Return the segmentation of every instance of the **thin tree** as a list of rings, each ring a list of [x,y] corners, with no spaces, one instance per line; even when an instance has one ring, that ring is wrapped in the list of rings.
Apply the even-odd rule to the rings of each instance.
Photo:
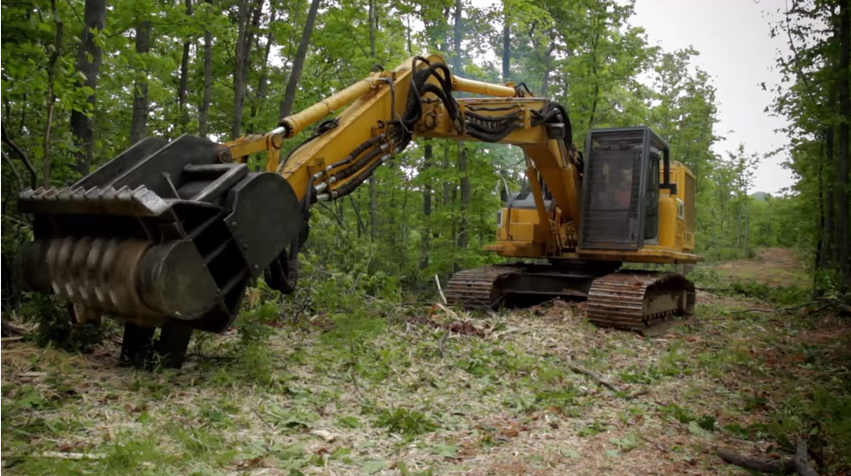
[[[467,213],[470,206],[471,198],[471,187],[469,178],[467,172],[467,150],[463,141],[457,141],[458,152],[457,161],[460,176],[460,220],[457,238],[457,248],[466,248],[468,242],[467,219]],[[454,69],[456,74],[461,74],[462,70],[461,63],[463,32],[463,25],[462,20],[463,4],[463,0],[456,0],[454,22],[454,47],[455,51],[454,58]]]
[[[213,38],[212,33],[209,28],[205,28],[204,37],[204,52],[203,95],[201,104],[199,108],[199,136],[203,137],[207,137],[209,124],[208,126],[209,109],[211,102],[212,76],[212,46]],[[208,4],[212,5],[212,0],[206,0]]]
[[[98,45],[95,35],[100,33],[105,28],[106,18],[106,0],[86,0],[84,8],[84,23],[81,34],[81,39],[77,54],[76,69],[85,79],[79,82],[77,86],[91,88],[91,92],[87,98],[87,104],[94,110],[96,99],[95,93],[97,88],[99,69],[102,59],[102,50]],[[94,147],[93,119],[88,114],[92,111],[86,112],[75,109],[71,112],[70,126],[77,152],[75,154],[75,169],[82,174],[88,174]]]
[[[255,5],[249,4],[249,0],[241,0],[238,5],[237,16],[237,26],[238,32],[233,74],[234,82],[234,111],[232,121],[232,138],[235,139],[241,136],[242,114],[247,87],[247,80],[251,51],[254,40],[254,33],[259,26],[264,0],[257,0]]]
[[[370,229],[370,235],[374,240],[378,234],[378,214],[377,210],[378,206],[377,202],[378,200],[377,180],[374,173],[369,177],[369,192],[370,198],[369,207]],[[369,36],[370,46],[370,55],[374,62],[376,56],[376,25],[375,0],[369,0],[368,7]]]
[[[149,108],[148,99],[148,76],[147,58],[150,48],[151,24],[151,20],[141,20],[136,27],[135,43],[136,61],[140,63],[142,66],[136,75],[136,79],[134,87],[134,98],[131,125],[130,128],[130,142],[134,144],[143,139],[146,133]]]
[[[287,117],[292,111],[296,91],[300,77],[306,58],[314,26],[317,13],[322,0],[312,0],[304,27],[301,39],[293,64],[293,68],[288,79],[284,96],[280,109],[280,117]]]
[[[186,104],[188,84],[190,54],[192,41],[192,38],[186,38],[183,44],[183,48],[181,61],[179,87],[178,88],[178,101],[181,114],[181,120],[184,127],[189,123],[189,117],[187,111]],[[185,0],[185,13],[187,17],[191,17],[192,13],[192,0]]]
[[[851,65],[848,60],[851,55],[851,8],[849,1],[840,1],[839,36],[840,52],[838,84],[841,121],[839,127],[839,152],[837,194],[839,205],[838,215],[839,259],[842,269],[842,288],[846,291],[851,289],[851,258],[849,254],[851,246],[851,236],[849,236],[849,198],[848,194],[849,180],[849,149],[851,145],[849,141],[849,127],[851,127],[851,84]]]

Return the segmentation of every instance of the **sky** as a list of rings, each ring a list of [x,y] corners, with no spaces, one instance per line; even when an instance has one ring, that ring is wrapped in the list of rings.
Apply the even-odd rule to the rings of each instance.
[[[700,52],[700,56],[694,59],[695,63],[713,77],[712,83],[717,88],[718,119],[715,134],[726,138],[715,145],[714,152],[726,157],[726,152],[735,150],[740,142],[745,143],[745,150],[762,155],[785,145],[787,141],[785,135],[774,131],[786,125],[785,119],[771,116],[764,111],[773,98],[770,88],[781,81],[780,73],[772,70],[779,52],[789,54],[783,38],[770,38],[769,25],[781,16],[777,11],[786,9],[785,0],[635,0],[635,12],[631,25],[644,27],[649,43],[669,51],[690,46]],[[754,190],[775,194],[795,183],[791,173],[779,164],[788,157],[784,152],[770,158],[762,159],[755,176]],[[764,81],[769,90],[765,91],[758,85]]]

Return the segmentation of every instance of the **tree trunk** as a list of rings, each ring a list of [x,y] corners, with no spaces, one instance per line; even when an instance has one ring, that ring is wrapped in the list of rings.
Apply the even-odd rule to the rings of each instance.
[[[302,35],[293,65],[293,68],[287,82],[285,94],[281,104],[280,113],[281,118],[290,115],[294,104],[296,90],[306,57],[317,13],[321,0],[312,0],[304,27]]]
[[[241,130],[242,110],[244,94],[246,87],[246,76],[247,72],[245,69],[247,52],[245,50],[245,38],[248,27],[249,9],[248,0],[238,0],[237,13],[237,37],[233,70],[234,105],[234,109],[232,117],[232,126],[231,139],[237,139],[240,135]]]
[[[148,110],[148,82],[147,77],[148,73],[147,58],[150,48],[150,35],[151,23],[148,19],[139,23],[136,28],[135,49],[137,60],[143,65],[141,73],[137,71],[137,80],[135,81],[133,109],[130,130],[130,140],[131,144],[135,144],[144,138],[147,130]]]
[[[385,233],[381,235],[386,238],[387,243],[390,245],[391,249],[395,249],[397,240],[396,239],[395,219],[396,205],[396,195],[397,187],[389,187],[390,192],[388,213],[385,213],[387,225],[384,229]]]
[[[84,10],[84,24],[81,34],[81,40],[76,61],[76,69],[87,79],[77,86],[91,88],[92,92],[87,99],[87,104],[94,108],[98,77],[98,73],[102,58],[102,51],[95,41],[95,37],[91,30],[95,30],[99,33],[104,29],[106,18],[106,0],[86,0]],[[84,175],[88,174],[94,149],[93,130],[93,120],[84,112],[73,110],[71,114],[70,125],[75,145],[79,148],[75,155],[75,170]]]
[[[264,0],[257,0],[257,6],[251,6],[248,0],[241,0],[238,6],[237,28],[238,32],[233,76],[234,80],[234,111],[232,121],[232,138],[236,139],[241,136],[242,114],[247,86],[247,78],[250,61],[250,54],[253,43],[254,31],[259,25]]]
[[[849,236],[849,199],[848,195],[849,173],[849,130],[851,124],[851,82],[848,77],[851,73],[851,65],[849,61],[851,57],[851,8],[848,1],[842,1],[840,5],[840,55],[838,84],[841,121],[839,127],[839,153],[837,191],[837,197],[839,202],[838,219],[839,260],[842,270],[842,291],[851,290],[851,257],[849,253],[851,245],[851,236]]]
[[[452,184],[449,180],[443,182],[443,206],[448,207],[451,202],[451,196]],[[444,154],[442,165],[443,169],[447,172],[450,168],[449,149],[445,143],[443,148]]]
[[[203,96],[201,105],[199,109],[199,136],[206,138],[208,133],[208,119],[211,100],[212,76],[212,34],[209,30],[205,30],[204,39],[204,77]]]
[[[370,224],[370,237],[374,239],[378,237],[378,224],[377,201],[377,186],[375,186],[374,175],[370,177],[369,198],[369,210],[368,208]]]
[[[431,234],[431,225],[430,216],[432,212],[432,183],[430,178],[426,178],[423,188],[423,212],[425,224],[422,236],[422,247],[421,254],[420,269],[426,269],[429,264],[429,249]],[[433,154],[433,146],[430,139],[425,139],[422,173],[427,174],[432,162]]]
[[[43,185],[47,188],[50,184],[51,169],[50,156],[50,136],[54,113],[56,97],[55,92],[56,65],[62,50],[62,46],[64,35],[64,26],[59,16],[56,0],[51,0],[52,13],[56,29],[54,39],[54,48],[48,61],[47,74],[48,72],[48,89],[47,116],[45,128],[43,136]]]
[[[595,32],[594,39],[592,43],[592,50],[590,71],[593,75],[594,87],[593,99],[588,126],[589,129],[593,128],[595,121],[595,117],[598,105],[599,95],[599,79],[597,71],[597,50],[600,34],[599,32]]]
[[[822,237],[821,262],[820,269],[829,269],[833,267],[834,259],[833,229],[834,221],[834,203],[833,184],[828,182],[823,202],[824,208],[824,216]],[[825,157],[822,159],[824,164],[831,164],[834,160],[834,153],[833,149],[834,139],[834,131],[832,127],[828,127],[825,132]]]
[[[458,141],[459,148],[458,153],[458,165],[461,176],[460,183],[460,219],[458,237],[458,248],[466,248],[468,243],[468,215],[471,199],[471,189],[470,182],[467,171],[467,150],[462,142]]]
[[[456,0],[454,15],[454,26],[453,45],[455,50],[453,58],[454,74],[461,74],[461,55],[462,51],[461,46],[462,36],[462,24],[463,0]]]
[[[365,225],[362,221],[358,206],[353,197],[356,194],[350,194],[349,197],[352,208],[355,214],[357,221],[357,237],[361,239],[364,233],[365,235]]]
[[[736,247],[741,246],[742,226],[742,218],[741,203],[737,208],[736,234]]]
[[[818,155],[817,178],[817,192],[819,216],[819,228],[822,232],[816,235],[816,241],[814,267],[817,273],[822,267],[822,259],[824,235],[823,231],[826,223],[825,217],[824,194],[824,182],[823,175],[824,161],[822,155],[825,141],[821,141]],[[816,282],[814,282],[814,292],[817,297],[820,292]],[[770,225],[766,231],[769,236],[773,235]]]
[[[266,37],[266,43],[264,51],[262,68],[260,77],[258,81],[257,93],[256,94],[257,104],[253,105],[251,109],[251,118],[252,120],[250,126],[254,128],[254,119],[256,116],[258,108],[258,104],[263,104],[266,98],[268,89],[268,62],[273,42],[273,33],[270,27]],[[274,9],[274,4],[270,4],[271,11],[270,16],[270,25],[275,21],[277,12]]]
[[[399,245],[397,249],[399,253],[399,259],[401,262],[401,268],[407,271],[408,243],[408,236],[407,229],[408,225],[407,218],[407,206],[410,187],[410,182],[406,181],[404,186],[399,229],[400,236]]]
[[[464,141],[456,141],[458,149],[457,163],[460,175],[460,212],[457,245],[460,248],[465,248],[468,242],[467,231],[468,221],[467,212],[469,208],[471,195],[469,178],[467,175],[467,152]],[[457,74],[463,74],[461,59],[462,49],[461,45],[463,37],[462,22],[463,0],[456,0],[454,23],[454,42],[455,52],[454,59],[455,63],[454,67]],[[508,70],[507,64],[508,60],[508,55],[503,53],[503,72],[507,74]]]
[[[744,239],[743,243],[744,255],[747,260],[749,257],[749,222],[749,199],[746,194],[745,198],[746,202],[745,210],[744,231]]]
[[[508,82],[510,79],[510,48],[511,44],[510,39],[510,27],[508,9],[503,0],[503,21],[504,25],[503,32],[503,43],[502,66],[502,70],[503,82]],[[458,24],[459,20],[458,16],[456,16],[456,36],[457,38],[459,26]],[[458,2],[457,8],[460,9],[460,2]],[[457,41],[456,42],[456,48],[458,48]]]
[[[376,32],[377,16],[375,10],[375,0],[369,0],[368,5],[369,38],[370,46],[370,53],[373,60],[376,56]]]
[[[552,66],[551,61],[552,54],[554,50],[556,45],[554,41],[553,41],[548,48],[547,52],[544,59],[544,71],[542,79],[541,92],[541,96],[546,98],[548,96],[548,92],[549,78]]]
[[[369,207],[370,229],[370,235],[374,240],[378,235],[378,225],[377,198],[378,194],[377,187],[377,180],[374,172],[369,179],[369,190],[370,202]],[[370,56],[374,61],[376,57],[376,36],[375,27],[376,23],[375,4],[375,0],[369,0],[368,5],[369,38],[370,44]]]
[[[407,49],[409,56],[413,56],[412,42],[411,31],[410,20],[410,16],[407,16],[407,26],[406,30],[407,44]]]
[[[185,127],[189,121],[188,115],[186,107],[186,103],[188,84],[189,61],[190,57],[191,43],[190,39],[186,39],[183,44],[183,48],[180,72],[180,79],[178,91],[178,101],[181,114],[182,125]],[[185,0],[186,13],[187,17],[192,15],[192,0]]]

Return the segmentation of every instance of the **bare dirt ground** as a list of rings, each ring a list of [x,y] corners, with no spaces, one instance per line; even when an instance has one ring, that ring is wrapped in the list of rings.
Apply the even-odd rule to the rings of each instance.
[[[21,342],[5,342],[2,352],[3,417],[2,430],[3,469],[7,474],[46,475],[340,475],[745,475],[749,473],[721,462],[712,449],[722,446],[769,458],[787,454],[798,437],[806,437],[820,461],[820,475],[851,472],[851,390],[848,386],[851,351],[851,324],[828,317],[806,318],[763,312],[736,312],[765,305],[741,299],[700,293],[697,321],[650,340],[630,333],[597,329],[585,321],[582,306],[562,303],[484,318],[427,309],[400,309],[394,317],[356,316],[316,317],[298,328],[280,327],[261,344],[241,343],[236,333],[216,337],[180,371],[149,372],[115,367],[116,344],[112,342],[89,355],[74,355]],[[584,366],[612,385],[614,391],[586,375],[572,371],[568,365]]]
[[[786,248],[762,248],[757,251],[757,258],[752,260],[742,260],[723,263],[714,267],[725,274],[744,281],[752,281],[777,286],[796,286],[806,282],[806,268],[794,251]]]

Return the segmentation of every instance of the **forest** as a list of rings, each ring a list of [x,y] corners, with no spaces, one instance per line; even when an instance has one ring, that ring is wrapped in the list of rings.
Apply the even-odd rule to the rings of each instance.
[[[787,119],[782,148],[765,153],[743,143],[719,155],[719,108],[712,74],[696,65],[700,52],[690,46],[664,51],[634,21],[634,0],[500,0],[487,5],[463,0],[112,0],[3,0],[2,67],[3,437],[3,468],[13,474],[404,474],[748,474],[740,466],[774,473],[841,474],[851,470],[851,320],[851,186],[851,6],[847,0],[789,0],[769,31],[792,51],[774,58],[784,81],[760,86],[774,97],[765,112]],[[224,142],[273,130],[280,119],[316,103],[380,69],[391,69],[413,55],[441,54],[459,77],[499,84],[512,82],[565,107],[580,149],[589,129],[648,125],[670,144],[671,156],[696,174],[696,253],[706,260],[688,272],[698,287],[697,322],[655,339],[597,330],[584,320],[582,304],[559,302],[479,316],[441,305],[438,287],[456,272],[502,261],[483,248],[494,241],[503,192],[528,188],[523,151],[509,145],[441,139],[416,140],[345,199],[316,203],[310,218],[310,237],[301,251],[299,288],[283,298],[260,280],[249,289],[241,318],[224,335],[195,334],[187,368],[154,372],[117,368],[113,362],[121,331],[111,320],[93,330],[72,325],[65,305],[25,290],[17,276],[16,255],[33,233],[30,217],[17,211],[18,195],[27,188],[68,186],[148,136],[173,140],[186,133]],[[795,185],[775,196],[754,188],[758,164],[778,157],[793,175]],[[283,156],[316,131],[312,128],[282,142]],[[264,157],[257,153],[248,164],[261,171]]]

